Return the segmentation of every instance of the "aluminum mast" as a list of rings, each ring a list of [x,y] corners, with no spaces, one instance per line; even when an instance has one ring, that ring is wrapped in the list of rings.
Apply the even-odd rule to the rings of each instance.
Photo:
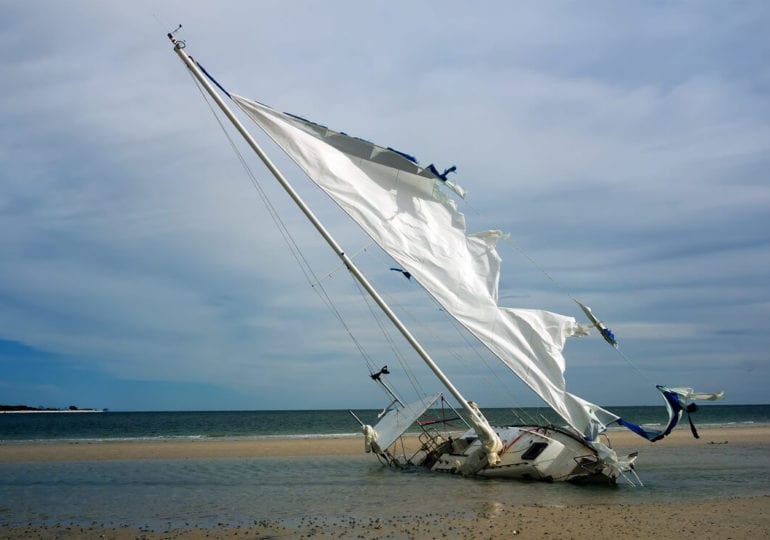
[[[495,464],[499,459],[497,455],[503,447],[499,438],[486,419],[474,405],[465,399],[459,391],[446,376],[426,351],[401,321],[317,218],[243,125],[224,101],[192,58],[184,51],[185,41],[177,40],[170,34],[166,35],[174,45],[174,50],[194,76],[207,91],[244,139],[315,228],[341,260],[345,266],[364,288],[449,392],[460,404],[469,416],[470,422],[484,444],[490,464]]]

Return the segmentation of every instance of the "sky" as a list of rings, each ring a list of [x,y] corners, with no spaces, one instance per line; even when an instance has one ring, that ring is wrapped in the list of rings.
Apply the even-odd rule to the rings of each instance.
[[[303,275],[230,144],[164,35],[181,23],[187,51],[231,91],[439,165],[459,167],[453,178],[469,191],[461,205],[470,231],[500,228],[512,236],[497,246],[503,259],[500,304],[551,310],[585,320],[572,297],[586,303],[617,334],[622,356],[597,337],[571,340],[566,347],[568,390],[602,406],[663,404],[654,384],[726,391],[725,404],[767,403],[770,374],[770,136],[769,5],[765,2],[488,2],[472,7],[466,2],[60,2],[0,2],[0,318],[0,404],[145,410],[377,408],[386,404],[348,332],[320,298],[318,284]],[[532,406],[541,403],[450,321],[418,286],[389,270],[392,262],[268,143],[267,150],[343,246],[383,293],[465,396],[484,406]],[[391,382],[406,394],[440,391],[438,384],[392,330],[384,329],[340,265],[259,162],[239,143],[240,152],[372,364],[391,366]]]

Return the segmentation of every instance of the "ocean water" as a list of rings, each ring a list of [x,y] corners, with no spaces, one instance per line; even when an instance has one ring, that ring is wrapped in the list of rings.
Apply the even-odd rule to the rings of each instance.
[[[645,487],[617,486],[584,486],[471,479],[423,472],[404,472],[382,467],[373,456],[253,458],[0,463],[0,523],[17,525],[69,523],[79,525],[133,526],[161,530],[175,527],[245,525],[263,520],[280,521],[290,525],[304,519],[322,519],[326,522],[400,516],[415,516],[451,510],[470,515],[492,512],[502,505],[519,504],[542,505],[667,503],[705,498],[770,495],[770,447],[762,444],[702,444],[691,446],[650,445],[641,441],[638,471]],[[31,441],[215,437],[234,438],[354,434],[356,424],[346,411],[42,414],[0,415],[0,445]],[[770,424],[770,406],[705,406],[695,417],[699,426]],[[656,408],[631,408],[621,413],[634,420],[658,423],[666,415]],[[449,493],[462,493],[462,504],[448,504]],[[500,410],[487,414],[495,421],[497,413],[507,418],[509,411]],[[355,411],[364,420],[376,411]]]
[[[0,442],[17,441],[187,438],[241,438],[264,437],[354,436],[359,433],[358,424],[347,410],[308,410],[304,411],[242,411],[49,413],[0,414]],[[702,405],[692,417],[697,426],[770,424],[770,405]],[[558,418],[549,409],[522,409],[515,411],[505,408],[484,409],[485,414],[493,425],[509,425],[519,423],[550,421],[559,424]],[[664,425],[667,418],[664,406],[645,406],[641,407],[610,407],[613,412],[635,423],[654,425]],[[354,410],[355,414],[365,422],[375,423],[379,410]],[[452,411],[433,410],[431,414],[436,418],[453,416]],[[459,430],[464,425],[459,421],[452,424]]]

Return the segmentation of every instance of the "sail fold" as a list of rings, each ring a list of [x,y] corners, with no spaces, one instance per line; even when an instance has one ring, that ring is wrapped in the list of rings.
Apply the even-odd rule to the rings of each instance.
[[[617,423],[652,442],[658,441],[670,434],[680,421],[683,413],[687,413],[691,430],[694,437],[700,438],[690,416],[697,408],[693,401],[698,400],[706,400],[713,401],[719,399],[724,395],[723,391],[715,393],[699,393],[690,388],[685,387],[669,388],[659,385],[656,387],[663,395],[668,413],[668,420],[666,426],[661,430],[645,428],[622,418],[617,419]]]
[[[498,284],[501,260],[496,250],[496,242],[504,236],[499,230],[467,235],[465,218],[445,191],[446,180],[428,168],[422,167],[410,156],[327,128],[298,117],[280,113],[262,104],[233,95],[234,102],[274,141],[378,244],[433,296],[441,306],[474,335],[585,439],[594,440],[617,416],[568,392],[564,380],[565,363],[562,352],[566,338],[583,331],[574,318],[545,311],[498,307]]]

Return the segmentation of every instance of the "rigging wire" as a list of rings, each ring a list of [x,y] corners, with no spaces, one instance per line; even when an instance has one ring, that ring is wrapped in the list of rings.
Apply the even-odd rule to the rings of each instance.
[[[195,85],[221,129],[263,203],[292,255],[300,268],[307,282],[327,307],[335,316],[341,324],[359,352],[365,360],[371,374],[375,371],[375,365],[363,346],[353,333],[315,273],[293,237],[263,188],[235,143],[197,80],[188,70]]]
[[[522,406],[518,401],[516,397],[516,393],[508,382],[496,372],[484,354],[479,351],[479,344],[471,342],[461,326],[451,315],[449,319],[453,328],[457,334],[465,343],[468,348],[474,355],[485,367],[487,371],[486,377],[489,377],[500,385],[508,396],[512,403],[511,411],[521,423],[531,422],[536,423],[535,417]],[[463,358],[460,354],[453,350],[453,356],[467,365],[469,362]]]
[[[535,423],[536,419],[516,400],[516,394],[509,384],[496,372],[484,354],[479,351],[480,342],[476,340],[471,341],[460,323],[445,310],[432,295],[427,294],[438,310],[445,314],[445,319],[448,319],[453,329],[463,341],[465,345],[481,363],[486,368],[485,377],[494,383],[499,384],[513,404],[511,411],[521,423],[531,422]],[[390,296],[388,296],[388,304],[399,306],[399,309],[408,315],[414,325],[419,327],[434,339],[440,339],[432,325],[426,325],[418,319],[414,315],[408,308],[400,304]],[[462,356],[456,349],[452,348],[450,354],[454,358],[467,367],[474,367],[471,363]]]
[[[306,281],[341,324],[364,359],[371,374],[375,371],[374,363],[346,322],[291,234],[240,151],[237,147],[197,80],[189,73],[191,77],[224,134],[256,191],[274,222],[289,250],[305,276]],[[392,339],[373,309],[369,299],[358,282],[354,279],[357,288],[366,301],[368,307],[399,362],[407,375],[415,391],[420,395],[425,395],[423,390],[407,365]],[[514,243],[514,247],[539,271],[558,288],[563,290],[557,281],[527,253]],[[492,369],[486,360],[475,348],[470,348],[498,381],[502,383],[502,379]],[[643,377],[648,378],[628,356],[616,348],[617,353],[634,369]],[[469,346],[467,337],[462,334],[456,326],[456,322],[452,319],[454,329]],[[462,361],[463,360],[457,352],[453,351],[453,356]],[[334,270],[323,278],[328,278],[337,271]],[[567,292],[567,296],[577,302],[573,295]],[[523,413],[523,407],[517,406]],[[512,395],[511,389],[506,389]]]
[[[363,289],[360,283],[354,279],[354,282],[360,294],[390,347],[408,379],[413,389],[419,398],[427,395],[427,394],[409,366],[400,350],[393,339],[391,334],[388,330],[389,326],[382,323],[379,310],[375,309],[371,298]]]
[[[575,302],[580,303],[575,296],[564,287],[543,267],[520,246],[515,241],[511,240],[514,249],[538,271],[544,275],[555,287],[559,291]],[[654,384],[648,375],[623,351],[616,345],[615,351],[634,371],[650,384]],[[462,202],[475,214],[480,216],[480,212],[466,198]],[[459,334],[463,334],[455,327]],[[513,396],[513,392],[509,390],[509,393]],[[520,407],[518,408],[523,412],[526,412]],[[485,363],[491,372],[491,368]],[[479,358],[484,358],[479,354]],[[547,421],[549,419],[543,418]]]
[[[555,278],[520,246],[510,237],[513,248],[537,270],[545,276],[556,288],[559,291],[575,302],[579,302],[572,293],[558,282]],[[614,350],[632,369],[649,383],[654,384],[648,375],[627,355],[618,347]],[[476,208],[466,199],[464,203],[474,214],[481,215],[481,212]]]
[[[538,263],[514,241],[512,241],[513,248],[533,266],[537,270],[543,274],[547,279],[551,281],[556,288],[576,303],[581,304],[575,296],[564,287],[548,272]],[[619,348],[619,346],[613,347],[618,355],[626,361],[630,367],[651,384],[652,382],[648,375],[639,368],[634,361]]]
[[[369,248],[376,245],[375,242],[371,241],[366,245],[360,248],[353,253],[348,255],[353,261],[361,254],[368,251]],[[329,279],[335,274],[341,270],[345,269],[344,263],[340,263],[333,268],[329,271],[325,273],[322,279]]]
[[[233,140],[222,121],[198,82],[190,73],[192,79],[231,147],[274,222],[288,248],[301,270],[307,282],[338,320],[366,363],[370,375],[376,372],[377,368],[375,363],[360,341],[354,334],[323,285],[322,281],[330,277],[340,269],[336,267],[322,278],[318,277],[271,201],[269,197],[249,166],[243,155]],[[405,373],[415,393],[421,398],[427,395],[407,363],[392,337],[378,315],[379,311],[374,309],[371,298],[366,294],[361,285],[351,274],[347,272],[366,304],[375,321]],[[372,244],[371,243],[357,251],[354,256],[367,250]]]

